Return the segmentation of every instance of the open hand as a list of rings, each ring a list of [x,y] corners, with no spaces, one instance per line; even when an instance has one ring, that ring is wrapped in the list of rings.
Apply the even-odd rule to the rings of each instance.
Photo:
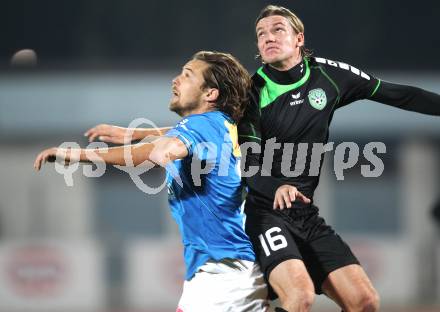
[[[128,144],[132,142],[124,142],[124,138],[126,133],[127,128],[120,127],[106,124],[100,124],[86,131],[84,135],[88,137],[90,143],[91,142],[98,138],[100,141],[113,143],[118,144],[123,144],[127,143]]]
[[[287,208],[292,208],[292,204],[295,200],[299,200],[307,204],[311,202],[311,200],[304,195],[299,191],[298,192],[297,188],[291,185],[282,185],[276,191],[273,205],[273,209],[278,209],[282,210],[286,207]]]
[[[47,162],[53,162],[56,160],[56,156],[58,148],[54,147],[45,150],[39,153],[34,162],[34,169],[38,171],[41,169],[42,165],[46,163]]]
[[[53,162],[58,161],[62,163],[66,166],[80,161],[80,155],[81,151],[79,149],[61,148],[54,147],[44,150],[39,153],[34,162],[34,169],[39,171],[43,165],[47,162]]]

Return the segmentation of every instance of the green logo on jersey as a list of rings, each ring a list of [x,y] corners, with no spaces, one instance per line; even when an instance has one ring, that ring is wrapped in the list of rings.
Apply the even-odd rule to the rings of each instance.
[[[311,106],[317,110],[321,110],[325,107],[327,103],[327,99],[326,94],[324,90],[320,88],[316,89],[314,89],[308,92],[308,98]]]

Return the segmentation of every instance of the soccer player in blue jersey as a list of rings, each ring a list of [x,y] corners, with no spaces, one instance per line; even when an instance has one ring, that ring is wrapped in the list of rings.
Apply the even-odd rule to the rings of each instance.
[[[183,239],[186,271],[183,293],[179,302],[177,311],[189,312],[222,311],[268,311],[267,290],[263,275],[255,261],[255,255],[250,242],[243,228],[243,216],[240,209],[241,203],[240,151],[236,125],[243,112],[250,83],[249,74],[235,58],[228,54],[202,51],[197,53],[183,68],[182,73],[173,80],[173,94],[169,108],[184,118],[163,136],[152,142],[90,151],[86,149],[74,150],[48,149],[38,154],[34,166],[38,171],[46,161],[51,161],[57,156],[59,161],[76,162],[103,162],[114,165],[131,165],[124,159],[124,149],[130,149],[132,164],[138,165],[147,161],[167,168],[167,184],[172,215],[178,224]]]

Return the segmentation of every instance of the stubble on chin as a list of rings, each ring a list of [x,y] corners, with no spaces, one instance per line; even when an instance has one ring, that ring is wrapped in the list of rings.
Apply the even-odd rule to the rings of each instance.
[[[195,102],[186,104],[184,106],[182,105],[178,102],[171,102],[169,106],[170,111],[172,111],[179,115],[181,117],[187,116],[189,114],[195,110],[199,108],[200,104]]]
[[[169,106],[169,110],[173,112],[174,112],[180,116],[182,116],[183,112],[183,110],[180,106],[179,108],[179,103],[177,102],[170,102]]]

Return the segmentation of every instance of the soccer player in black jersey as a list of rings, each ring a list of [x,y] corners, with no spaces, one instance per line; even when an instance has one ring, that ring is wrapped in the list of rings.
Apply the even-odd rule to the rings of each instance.
[[[239,126],[239,133],[242,145],[247,151],[247,165],[260,167],[259,173],[247,179],[249,191],[244,209],[247,215],[246,230],[251,239],[263,270],[270,284],[280,299],[283,309],[287,311],[309,311],[315,295],[323,293],[332,299],[345,311],[378,311],[379,298],[369,279],[349,247],[319,215],[317,207],[313,205],[313,194],[318,184],[323,146],[328,140],[330,122],[336,109],[360,99],[368,99],[412,111],[440,116],[440,96],[418,88],[388,83],[345,63],[310,56],[304,45],[304,27],[300,19],[285,7],[269,6],[262,10],[256,21],[256,32],[258,47],[263,65],[253,77],[252,99]],[[303,164],[302,173],[292,171],[297,163]],[[308,143],[308,151],[299,151],[299,143]],[[273,162],[264,159],[273,152]]]

